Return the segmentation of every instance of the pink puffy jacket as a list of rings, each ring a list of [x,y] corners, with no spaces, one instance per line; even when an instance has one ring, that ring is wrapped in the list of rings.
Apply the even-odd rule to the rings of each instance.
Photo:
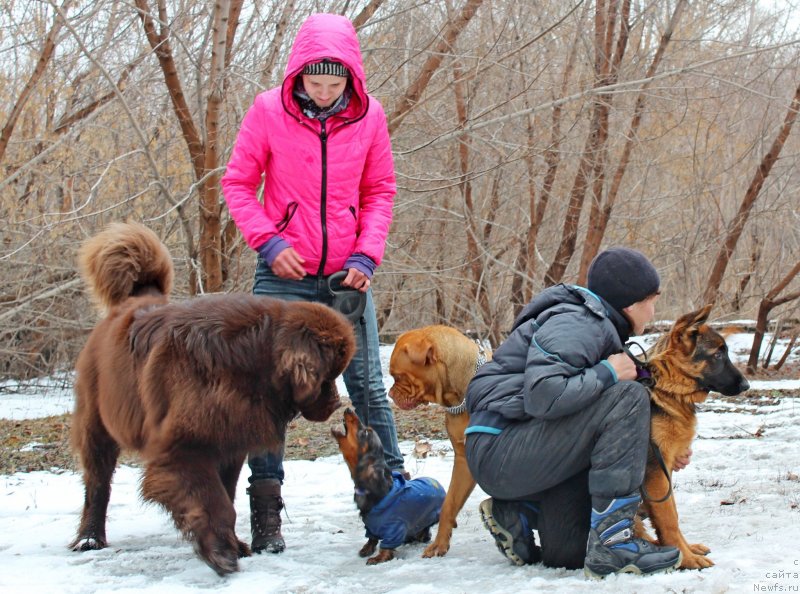
[[[250,247],[256,251],[277,233],[305,259],[308,274],[330,274],[342,269],[347,258],[356,253],[365,255],[380,265],[392,216],[391,210],[396,188],[392,155],[385,114],[379,102],[365,92],[365,77],[359,44],[353,24],[344,17],[327,14],[313,14],[300,27],[289,57],[282,86],[259,94],[244,118],[221,185],[231,215]],[[294,81],[306,63],[319,61],[325,57],[345,64],[352,74],[353,92],[348,108],[326,120],[324,130],[319,121],[304,116],[292,96]],[[258,201],[257,192],[263,176],[263,205]]]

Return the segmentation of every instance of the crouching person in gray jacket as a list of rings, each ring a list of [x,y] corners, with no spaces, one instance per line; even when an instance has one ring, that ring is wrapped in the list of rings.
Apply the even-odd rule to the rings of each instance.
[[[588,503],[587,482],[592,511],[568,503],[573,494],[565,493],[559,514],[582,513],[587,517],[574,519],[589,539],[577,543],[587,575],[599,577],[618,572],[651,573],[673,569],[680,564],[680,552],[674,547],[658,547],[633,536],[633,522],[640,500],[638,490],[644,478],[650,427],[650,406],[647,390],[636,381],[636,366],[621,349],[630,335],[639,334],[652,319],[661,279],[645,255],[627,248],[612,248],[597,255],[588,272],[588,288],[560,284],[542,291],[523,309],[507,339],[494,352],[493,359],[481,367],[469,385],[466,400],[471,419],[466,432],[466,458],[477,483],[492,497],[480,504],[481,515],[502,553],[517,564],[532,563],[541,559],[532,530],[538,527],[543,548],[558,535],[543,534],[542,494],[564,485],[578,485]]]

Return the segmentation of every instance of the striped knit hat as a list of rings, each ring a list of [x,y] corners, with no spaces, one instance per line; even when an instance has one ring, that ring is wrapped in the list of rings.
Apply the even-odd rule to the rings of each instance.
[[[329,75],[347,78],[349,75],[349,71],[347,67],[340,62],[332,61],[326,59],[319,62],[309,63],[305,65],[302,71],[302,74],[307,75]]]

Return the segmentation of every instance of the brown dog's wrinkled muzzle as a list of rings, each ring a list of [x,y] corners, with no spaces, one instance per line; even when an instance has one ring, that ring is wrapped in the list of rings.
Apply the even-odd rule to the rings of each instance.
[[[398,407],[403,410],[412,410],[420,405],[425,401],[420,397],[415,397],[415,395],[407,390],[407,386],[400,386],[396,380],[395,383],[389,390],[389,395]]]

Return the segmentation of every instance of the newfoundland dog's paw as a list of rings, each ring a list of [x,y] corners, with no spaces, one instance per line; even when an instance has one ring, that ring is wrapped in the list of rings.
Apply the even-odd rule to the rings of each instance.
[[[105,548],[107,544],[104,538],[87,536],[85,537],[80,537],[70,543],[68,546],[72,551],[77,551],[82,552],[92,550],[99,550]]]
[[[238,571],[239,548],[233,549],[219,547],[215,547],[207,556],[203,552],[198,550],[198,554],[218,575],[223,576]]]
[[[248,557],[252,556],[252,552],[248,544],[238,539],[238,557],[241,558]]]

